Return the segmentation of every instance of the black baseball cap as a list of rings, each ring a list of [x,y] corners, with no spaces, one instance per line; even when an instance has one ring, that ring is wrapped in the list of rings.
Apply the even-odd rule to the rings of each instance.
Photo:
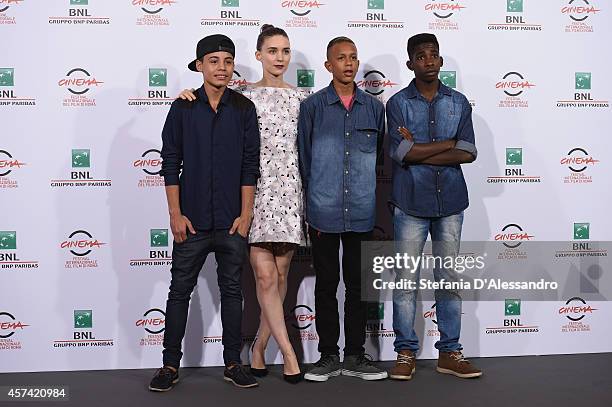
[[[215,35],[210,35],[203,38],[198,42],[196,49],[196,59],[188,64],[188,68],[192,71],[197,72],[196,65],[196,61],[200,59],[207,54],[222,51],[229,52],[234,58],[235,54],[235,46],[232,40],[228,37],[222,34],[213,34]]]

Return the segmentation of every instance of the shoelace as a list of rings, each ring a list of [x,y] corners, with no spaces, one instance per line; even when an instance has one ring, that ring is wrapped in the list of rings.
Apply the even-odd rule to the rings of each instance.
[[[360,355],[357,362],[359,364],[363,364],[367,366],[373,366],[373,357],[370,355],[366,353],[364,353]]]
[[[469,362],[468,359],[466,359],[462,353],[463,352],[453,352],[450,354],[453,359],[458,362]]]
[[[398,358],[397,363],[400,364],[410,364],[414,361],[415,357],[411,355],[407,355],[403,354],[399,353],[401,354],[398,354]]]
[[[174,376],[174,372],[170,369],[166,367],[161,367],[163,368],[158,369],[157,375],[159,376],[170,377]]]
[[[314,366],[319,367],[325,367],[331,365],[333,362],[333,360],[331,356],[326,356],[322,358],[319,361],[314,364]]]

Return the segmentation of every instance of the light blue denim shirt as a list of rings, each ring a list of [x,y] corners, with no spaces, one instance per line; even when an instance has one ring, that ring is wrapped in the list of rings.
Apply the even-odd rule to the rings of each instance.
[[[393,160],[392,175],[392,194],[390,203],[410,215],[420,217],[440,217],[459,213],[469,206],[467,187],[460,165],[446,166],[419,164],[406,164],[403,159],[415,143],[427,143],[452,139],[456,140],[455,148],[466,151],[477,157],[477,152],[471,114],[472,110],[467,98],[462,94],[440,83],[438,93],[430,103],[418,91],[413,80],[409,85],[391,97],[387,103],[387,118],[390,141],[390,155]],[[414,142],[406,141],[397,130],[400,125],[406,128],[413,134]]]
[[[306,204],[306,221],[314,228],[325,233],[364,232],[372,230],[375,224],[376,182],[376,168],[377,154],[381,149],[385,130],[384,107],[381,102],[357,88],[351,108],[347,110],[331,84],[327,87],[310,96],[301,103],[298,125],[298,143],[301,172]]]

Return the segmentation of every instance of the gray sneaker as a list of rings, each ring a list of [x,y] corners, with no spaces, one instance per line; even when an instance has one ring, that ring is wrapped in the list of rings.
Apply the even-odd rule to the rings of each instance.
[[[365,380],[379,380],[386,379],[388,376],[387,372],[378,368],[372,363],[372,359],[370,355],[363,354],[359,355],[349,355],[345,356],[341,373],[342,375],[347,376],[359,377]]]
[[[340,360],[338,355],[322,355],[319,361],[314,364],[312,369],[304,375],[304,379],[311,381],[321,382],[326,381],[331,377],[337,376],[341,374]]]

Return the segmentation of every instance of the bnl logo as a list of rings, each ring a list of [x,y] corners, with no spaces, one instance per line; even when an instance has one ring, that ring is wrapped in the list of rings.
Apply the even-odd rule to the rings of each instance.
[[[366,331],[372,332],[373,331],[384,331],[384,303],[372,302],[367,303],[367,320]]]
[[[92,310],[74,310],[74,329],[90,329],[93,327],[92,314]],[[75,331],[73,334],[75,340],[88,339],[92,340],[95,339],[92,331],[86,332]]]
[[[169,255],[168,250],[160,250],[160,248],[168,248],[168,229],[150,229],[150,247],[156,250],[150,250],[149,255],[149,259],[168,259]]]
[[[91,158],[89,149],[72,149],[72,159],[71,157],[72,168],[90,168],[90,160]],[[71,171],[71,179],[75,180],[88,179],[92,179],[89,171],[82,171]]]
[[[69,8],[69,16],[72,17],[91,17],[91,14],[89,14],[89,10],[86,8]],[[70,5],[73,6],[87,6],[88,4],[88,0],[70,0]]]
[[[220,17],[223,19],[239,19],[243,18],[239,15],[239,10],[221,10],[220,13]],[[221,7],[239,7],[239,0],[221,0]]]
[[[19,261],[16,253],[5,253],[1,251],[8,250],[17,250],[16,239],[16,231],[0,231],[0,256],[0,261]]]
[[[523,13],[523,0],[507,0],[507,6],[506,8],[508,13]],[[506,23],[511,24],[524,24],[523,16],[519,16],[513,15],[512,16],[508,15],[506,18]]]
[[[506,148],[506,166],[521,166],[523,163],[522,148]],[[521,168],[505,168],[505,176],[522,176],[524,175]]]
[[[148,86],[153,88],[166,87],[167,85],[167,68],[149,68],[148,73]],[[148,90],[148,98],[157,98],[168,99],[167,90]]]
[[[575,72],[575,87],[576,91],[574,95],[574,99],[578,101],[583,100],[591,101],[593,100],[591,96],[590,92],[581,92],[579,91],[590,90],[591,88],[591,72]]]
[[[304,69],[298,69],[297,72],[297,86],[300,87],[314,87],[315,85],[315,72],[314,70]]]
[[[505,299],[504,308],[504,315],[508,317],[509,316],[520,316],[521,312],[521,299]],[[517,327],[521,326],[520,319],[518,318],[505,318],[503,324],[504,327]]]
[[[455,89],[456,87],[456,71],[440,71],[439,74],[439,79],[443,85]]]
[[[384,9],[384,0],[367,0],[367,10],[381,10],[381,12],[366,12],[366,20],[371,21],[386,21],[382,12]]]
[[[573,223],[573,240],[590,240],[590,223]],[[588,251],[592,250],[590,242],[581,242],[579,243],[572,243],[572,249],[580,251]]]
[[[0,87],[14,87],[14,68],[0,68]],[[0,90],[0,98],[5,99],[11,98],[15,98],[14,91],[12,90]]]

